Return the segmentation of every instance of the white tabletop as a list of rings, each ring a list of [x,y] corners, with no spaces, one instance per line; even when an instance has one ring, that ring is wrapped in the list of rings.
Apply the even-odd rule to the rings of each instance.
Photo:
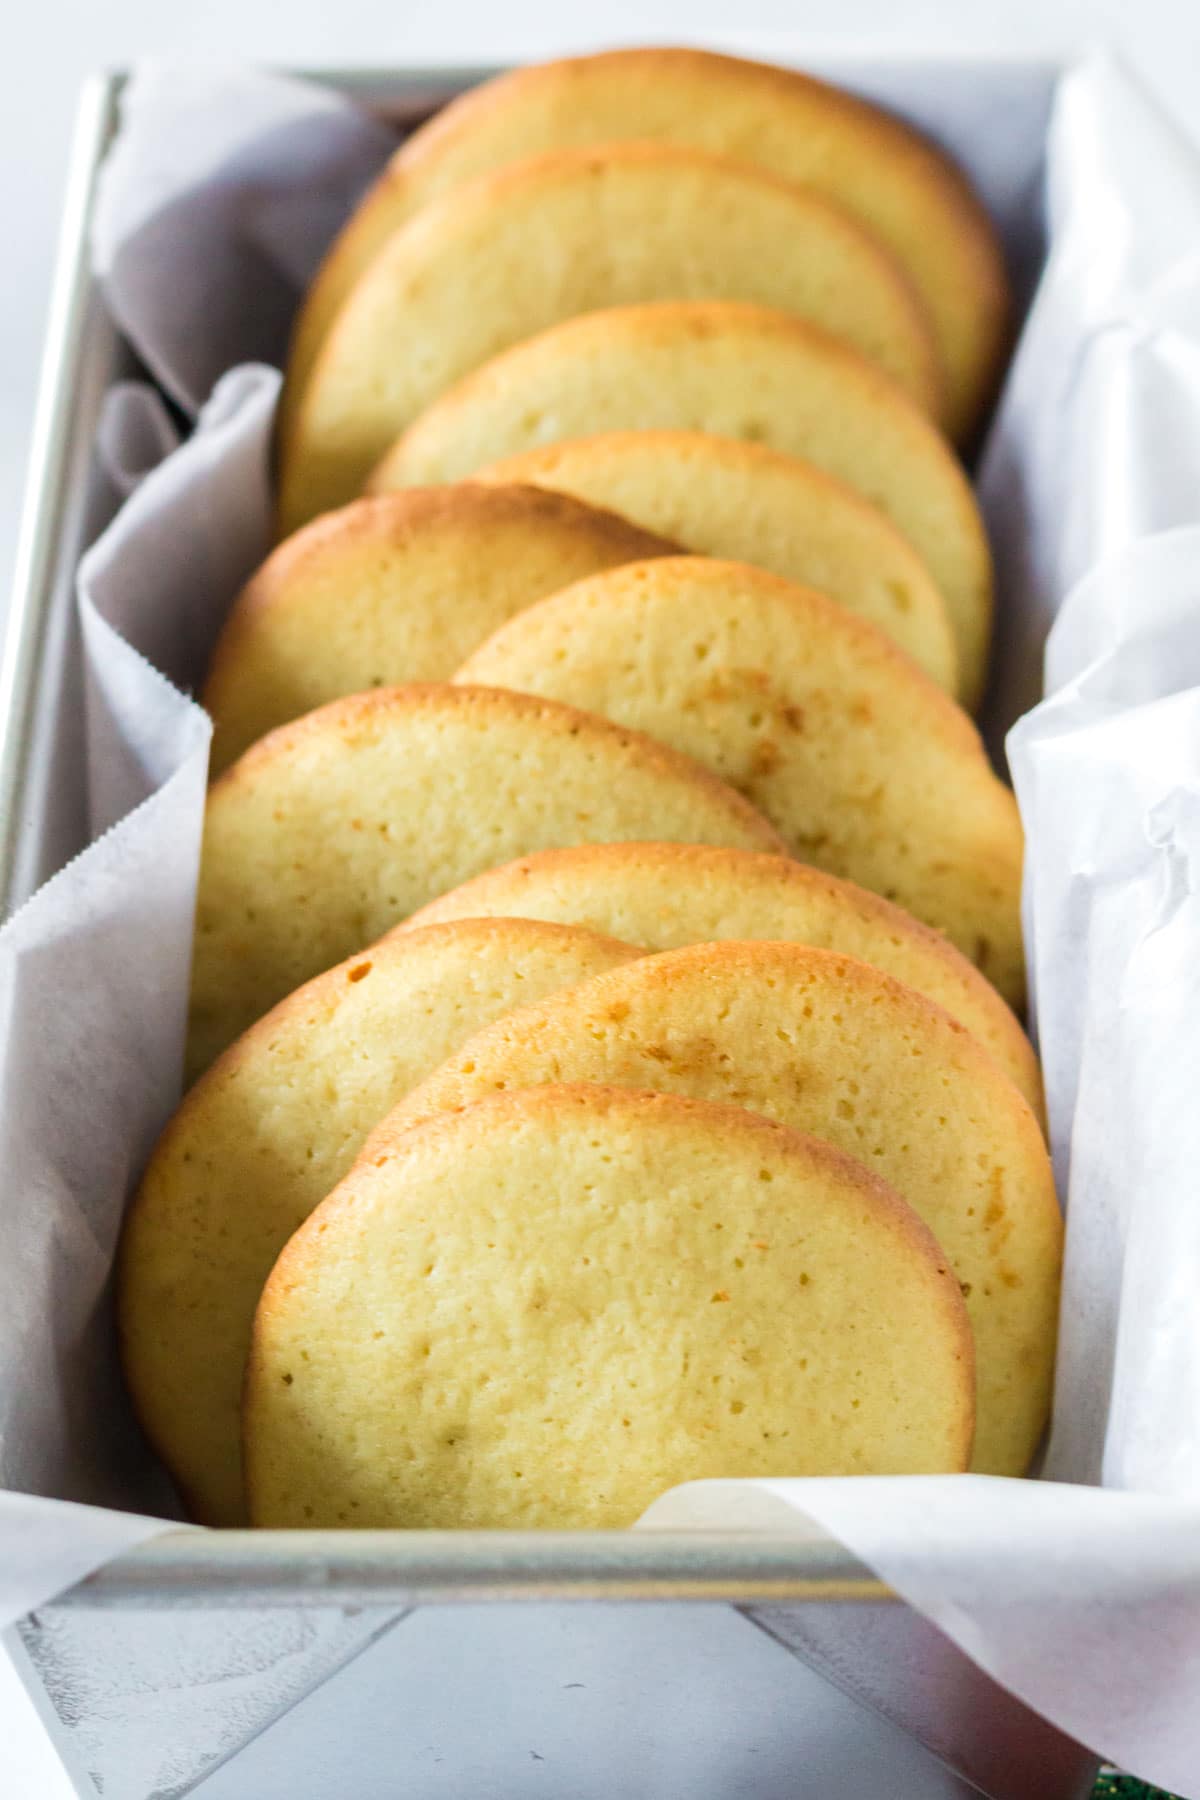
[[[205,6],[165,9],[159,0],[39,0],[25,10],[0,114],[0,184],[9,232],[0,297],[0,613],[8,591],[71,123],[79,82],[92,68],[124,64],[142,54],[167,52],[299,66],[510,60],[586,43],[681,38],[735,42],[770,53],[772,36],[778,44],[910,51],[936,48],[1018,55],[1063,53],[1100,38],[1116,43],[1182,122],[1200,130],[1200,5],[1190,0],[1003,0],[904,0],[758,0],[605,0],[604,7],[566,9],[547,0],[508,0],[502,10],[477,0],[383,7],[375,0],[292,0],[285,9],[264,0],[206,0]],[[39,1721],[0,1651],[0,1738],[5,1794],[30,1800],[70,1800],[72,1790],[52,1759]]]

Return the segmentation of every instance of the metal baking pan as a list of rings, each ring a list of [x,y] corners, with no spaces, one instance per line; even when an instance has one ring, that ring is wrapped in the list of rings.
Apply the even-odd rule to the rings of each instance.
[[[1029,1800],[1070,1800],[1089,1791],[1095,1762],[983,1677],[838,1543],[810,1533],[205,1533],[172,1530],[117,1559],[22,1622],[9,1641],[80,1794],[115,1800],[170,1800],[203,1785],[206,1796],[297,1794],[303,1800],[426,1792],[492,1800],[534,1790],[528,1750],[520,1781],[506,1773],[506,1716],[489,1712],[473,1661],[499,1642],[509,1681],[541,1682],[537,1660],[556,1642],[564,1675],[603,1640],[609,1675],[627,1679],[620,1707],[589,1728],[565,1726],[573,1767],[540,1791],[587,1800],[603,1795],[822,1800],[873,1789],[900,1800],[994,1792],[989,1772],[1006,1765],[1027,1772],[1002,1791]],[[0,911],[6,916],[87,843],[84,812],[51,825],[47,796],[78,770],[82,683],[74,605],[76,564],[118,505],[93,454],[101,403],[112,382],[142,372],[111,321],[89,267],[88,241],[100,167],[116,132],[123,75],[96,76],[84,90],[78,118],[35,426],[27,500],[0,676]],[[356,1744],[341,1743],[338,1776],[320,1776],[315,1748],[339,1728],[320,1714],[323,1684],[347,1681],[354,1658],[378,1670],[384,1646],[417,1642],[409,1621],[456,1616],[460,1636],[394,1678],[423,1696],[419,1725],[396,1741],[390,1701],[383,1706],[386,1748],[350,1772]],[[853,1658],[828,1636],[834,1615],[876,1637],[889,1631],[928,1689],[930,1754],[886,1721],[888,1696],[861,1692],[837,1665]],[[204,1689],[209,1661],[235,1627],[261,1643],[277,1679],[236,1721],[198,1705],[184,1716],[162,1694]],[[488,69],[323,73],[319,78],[409,126]],[[219,1769],[302,1700],[290,1777],[259,1759],[249,1785],[227,1785]],[[644,1782],[626,1769],[629,1721],[647,1699],[663,1655],[679,1679],[653,1702],[658,1756]],[[458,1747],[400,1785],[379,1785],[382,1754],[399,1770],[440,1705]],[[760,1655],[774,1657],[766,1690],[784,1669],[791,1686],[765,1719],[732,1700]],[[715,1656],[731,1708],[716,1724],[700,1698]],[[551,1723],[584,1682],[561,1681],[542,1692],[540,1717]],[[705,1748],[716,1728],[720,1744],[764,1759],[738,1769]],[[687,1601],[690,1624],[680,1634],[675,1603]],[[745,1636],[727,1642],[730,1619]]]

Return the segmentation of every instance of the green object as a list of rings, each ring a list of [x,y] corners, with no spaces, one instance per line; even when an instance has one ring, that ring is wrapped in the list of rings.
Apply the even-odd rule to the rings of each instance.
[[[1179,1800],[1179,1797],[1169,1795],[1130,1776],[1123,1775],[1113,1770],[1106,1770],[1101,1772],[1093,1791],[1093,1800]]]

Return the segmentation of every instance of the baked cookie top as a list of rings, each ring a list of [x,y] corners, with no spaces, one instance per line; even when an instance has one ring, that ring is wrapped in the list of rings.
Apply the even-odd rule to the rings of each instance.
[[[610,509],[687,551],[754,564],[816,589],[881,628],[943,689],[958,694],[957,651],[945,602],[918,554],[883,513],[846,485],[801,459],[761,445],[699,432],[629,431],[552,444],[519,455],[480,472],[479,480],[528,483]]]
[[[931,1235],[873,1172],[827,1146],[730,1106],[603,1088],[560,1086],[498,1096],[416,1132],[383,1137],[289,1243],[267,1284],[256,1316],[245,1401],[246,1480],[254,1523],[269,1526],[610,1528],[628,1526],[665,1487],[706,1477],[961,1471],[969,1455],[972,1401],[970,1334],[958,1290]]]
[[[625,138],[689,144],[731,155],[806,185],[854,213],[888,245],[918,290],[930,314],[947,380],[947,417],[954,436],[970,436],[993,390],[1007,337],[1010,302],[1003,256],[995,230],[965,176],[938,147],[894,114],[798,71],[687,47],[621,49],[516,69],[472,89],[441,110],[403,145],[341,233],[309,292],[292,347],[288,382],[299,392],[334,318],[359,275],[391,236],[431,199],[491,169],[551,149]]]
[[[1024,996],[1020,913],[1023,836],[1014,796],[993,773],[974,725],[880,631],[820,595],[749,565],[689,556],[631,564],[584,580],[516,614],[467,660],[456,679],[547,696],[617,720],[692,756],[748,797],[776,827],[793,855],[878,892],[948,936],[1014,1005]]]
[[[198,889],[187,1059],[189,1079],[201,1073],[232,1040],[295,987],[377,938],[429,900],[489,866],[532,850],[579,842],[663,837],[779,851],[780,838],[750,804],[697,764],[637,733],[553,702],[501,691],[433,684],[374,690],[334,702],[260,739],[209,790]]]
[[[117,1315],[123,1367],[141,1424],[173,1476],[194,1518],[211,1527],[246,1524],[240,1453],[241,1393],[253,1313],[269,1272],[287,1240],[351,1167],[367,1134],[405,1094],[483,1025],[522,1004],[627,961],[639,951],[587,930],[529,920],[480,918],[437,925],[385,939],[318,977],[284,1000],[233,1044],[189,1092],[156,1147],[127,1215],[118,1262]]]
[[[434,901],[409,920],[408,926],[481,916],[520,916],[583,926],[659,951],[715,940],[791,941],[836,951],[872,964],[925,995],[968,1028],[1014,1082],[1041,1120],[1044,1110],[1040,1070],[1030,1042],[1014,1014],[992,986],[948,940],[895,905],[857,885],[786,857],[744,851],[663,843],[629,845],[587,845],[538,853],[486,872]]]
[[[437,198],[384,246],[358,279],[333,323],[293,415],[283,418],[280,434],[280,517],[284,531],[354,497],[389,444],[432,400],[493,355],[559,321],[603,307],[660,299],[735,299],[784,308],[849,342],[935,417],[942,399],[936,348],[924,307],[888,250],[849,214],[804,188],[740,162],[675,145],[624,143],[557,152],[505,167]]]
[[[377,487],[460,479],[516,454],[554,442],[618,430],[689,430],[756,442],[805,459],[850,486],[885,514],[923,558],[945,601],[958,651],[961,698],[973,710],[984,692],[992,613],[992,557],[979,509],[963,469],[941,435],[897,385],[839,340],[778,309],[721,300],[618,306],[566,321],[497,356],[443,395],[399,438],[372,479]]]
[[[591,572],[664,552],[672,546],[598,506],[531,485],[461,483],[358,500],[309,524],[276,548],[237,598],[219,638],[201,700],[215,721],[210,767],[216,775],[264,733],[335,698],[374,687],[447,679],[478,643],[519,608]]]
[[[787,944],[726,942],[695,946],[642,959],[511,1015],[479,1033],[389,1116],[388,1132],[471,1104],[488,1093],[559,1081],[596,1082],[728,1101],[826,1139],[880,1174],[921,1216],[942,1247],[961,1286],[975,1334],[977,1365],[976,1471],[1009,1475],[1025,1473],[1046,1423],[1053,1374],[1062,1230],[1048,1153],[1033,1112],[977,1040],[933,1003],[871,966],[827,951]]]

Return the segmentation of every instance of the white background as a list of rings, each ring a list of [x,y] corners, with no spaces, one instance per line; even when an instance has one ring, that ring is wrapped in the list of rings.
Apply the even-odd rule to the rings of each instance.
[[[803,43],[910,52],[940,48],[1006,55],[1061,54],[1100,38],[1117,43],[1183,124],[1200,134],[1200,0],[807,0],[686,0],[607,0],[590,8],[540,0],[436,0],[434,4],[351,0],[208,0],[181,8],[152,0],[27,0],[6,34],[6,77],[0,113],[0,215],[5,231],[0,279],[0,612],[8,591],[72,115],[79,83],[92,68],[121,65],[142,54],[171,52],[299,66],[509,60],[590,42],[686,38],[749,42],[769,55],[773,36],[781,49]],[[69,1800],[70,1789],[49,1759],[42,1730],[0,1652],[0,1791],[7,1800]]]

